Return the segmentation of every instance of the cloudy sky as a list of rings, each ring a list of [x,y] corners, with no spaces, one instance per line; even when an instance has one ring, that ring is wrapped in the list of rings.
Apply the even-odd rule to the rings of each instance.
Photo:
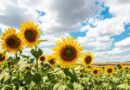
[[[27,20],[32,20],[40,24],[43,34],[40,39],[47,39],[48,41],[40,44],[39,46],[43,49],[46,54],[50,54],[52,52],[51,49],[55,44],[55,40],[57,40],[61,37],[63,36],[67,37],[71,35],[81,43],[85,50],[83,51],[92,51],[95,57],[95,61],[101,62],[116,61],[126,61],[130,60],[130,0],[0,0],[0,32],[3,32],[7,26],[17,27],[15,28],[19,29],[20,23]],[[24,51],[28,53],[28,49]]]

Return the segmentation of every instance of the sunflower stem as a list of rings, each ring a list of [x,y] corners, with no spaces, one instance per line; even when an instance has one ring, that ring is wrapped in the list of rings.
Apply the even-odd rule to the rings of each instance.
[[[38,59],[36,59],[36,70],[38,74]]]
[[[10,84],[12,81],[12,75],[11,66],[10,62],[8,62],[8,66],[10,78]]]

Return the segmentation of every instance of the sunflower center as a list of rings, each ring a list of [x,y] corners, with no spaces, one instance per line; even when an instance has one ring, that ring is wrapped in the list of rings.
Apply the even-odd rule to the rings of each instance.
[[[91,56],[87,56],[85,59],[85,63],[90,64],[92,60]]]
[[[34,42],[35,41],[37,36],[37,32],[36,31],[27,29],[24,34],[24,35],[28,42],[29,41],[30,42]]]
[[[94,70],[93,73],[96,74],[99,72],[96,70]]]
[[[109,68],[107,71],[109,72],[107,73],[112,73],[112,69]]]
[[[125,67],[125,69],[128,69],[128,67]]]
[[[6,45],[11,48],[18,48],[19,47],[21,42],[19,38],[15,35],[13,35],[9,36],[6,40]]]
[[[61,58],[66,61],[71,61],[75,59],[77,55],[77,53],[76,49],[72,46],[68,46],[64,47],[61,51]]]
[[[45,57],[43,56],[41,56],[40,59],[40,61],[45,61]]]
[[[49,62],[51,64],[55,64],[55,59],[50,59]]]
[[[0,61],[4,61],[5,59],[5,55],[4,57],[1,53],[0,56]]]

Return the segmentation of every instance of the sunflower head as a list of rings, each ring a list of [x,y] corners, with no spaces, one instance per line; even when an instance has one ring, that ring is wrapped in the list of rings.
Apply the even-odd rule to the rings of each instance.
[[[128,70],[129,68],[129,66],[128,65],[124,65],[123,68],[123,70]]]
[[[106,74],[110,74],[109,75],[113,74],[115,69],[114,68],[113,66],[106,66],[105,68]]]
[[[32,47],[37,45],[38,44],[38,40],[40,35],[40,30],[39,25],[31,21],[27,21],[23,23],[22,23],[20,27],[21,36],[23,41],[28,47]]]
[[[120,64],[118,64],[117,67],[118,70],[123,70],[123,66]]]
[[[2,64],[7,58],[6,54],[0,51],[0,64]]]
[[[90,65],[94,59],[94,57],[91,52],[87,52],[84,56],[82,62],[83,60],[83,64],[86,66]]]
[[[1,37],[2,41],[2,48],[9,52],[16,53],[18,51],[22,49],[22,42],[20,36],[19,38],[19,34],[16,33],[16,29],[14,28],[10,28],[12,27],[8,28],[7,28],[5,32],[3,32]]]
[[[58,46],[53,49],[54,51],[54,55],[57,56],[57,60],[59,65],[64,68],[68,67],[66,68],[73,67],[75,65],[81,54],[82,50],[82,48],[78,42],[71,37],[68,38],[62,37],[62,40],[61,41],[57,41],[56,43],[57,45]]]
[[[93,67],[91,73],[93,73],[91,74],[95,76],[99,75],[100,71],[101,70],[97,67]]]
[[[44,62],[46,58],[45,55],[41,55],[39,58],[40,61],[43,62]]]
[[[56,57],[53,55],[49,55],[47,58],[47,60],[49,64],[51,67],[55,67],[56,65]]]

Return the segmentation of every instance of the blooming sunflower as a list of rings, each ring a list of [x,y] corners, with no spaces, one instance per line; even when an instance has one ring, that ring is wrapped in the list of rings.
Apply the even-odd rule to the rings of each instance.
[[[22,23],[20,27],[21,36],[23,41],[27,46],[28,47],[32,47],[37,45],[39,41],[38,39],[39,39],[41,31],[40,33],[40,30],[39,25],[31,21],[27,21],[23,23]]]
[[[84,55],[83,60],[82,60],[84,65],[87,66],[89,66],[92,62],[94,59],[94,57],[90,51],[88,52]]]
[[[0,51],[0,64],[2,64],[7,58],[6,54]]]
[[[91,71],[92,75],[96,76],[99,75],[100,71],[100,68],[96,67],[93,67]]]
[[[6,32],[3,32],[1,37],[2,43],[2,49],[6,50],[7,51],[12,53],[16,53],[18,51],[22,49],[22,42],[20,36],[19,38],[19,34],[16,33],[16,29],[11,27],[9,28],[8,28],[4,31]]]
[[[129,66],[128,65],[124,65],[123,68],[123,70],[128,70],[129,68]]]
[[[47,57],[47,61],[51,67],[55,67],[56,65],[56,57],[54,55],[50,55]]]
[[[45,55],[41,55],[39,58],[40,61],[43,62],[44,62],[46,58]]]
[[[56,43],[57,45],[58,46],[53,49],[54,53],[54,54],[57,58],[57,62],[61,67],[66,68],[71,68],[75,65],[77,61],[80,57],[82,52],[82,48],[78,42],[71,37],[66,38],[64,37],[63,36],[61,41],[57,41]]]
[[[113,66],[106,66],[105,69],[106,74],[109,74],[110,75],[114,73],[115,69]]]

